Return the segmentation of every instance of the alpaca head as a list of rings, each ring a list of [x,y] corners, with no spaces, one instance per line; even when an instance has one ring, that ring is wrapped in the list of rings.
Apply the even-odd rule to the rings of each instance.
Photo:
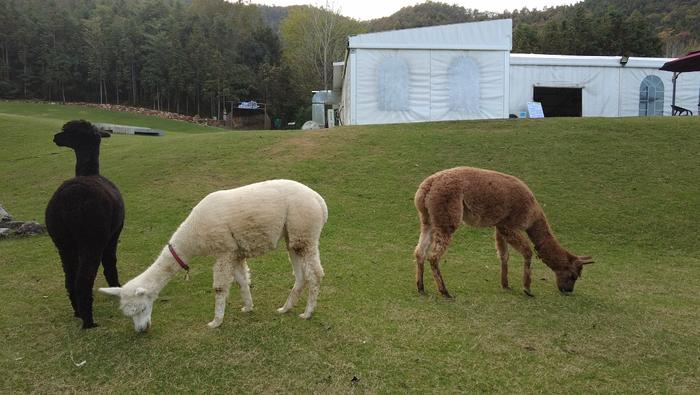
[[[564,264],[553,269],[556,275],[557,286],[560,292],[567,294],[573,292],[575,283],[578,278],[581,277],[583,265],[594,263],[594,262],[590,256],[576,256],[567,252]]]
[[[70,121],[63,125],[61,132],[55,134],[53,140],[56,145],[71,148],[75,150],[92,147],[99,147],[101,138],[110,137],[110,134],[99,129],[94,126],[89,122],[84,120],[73,120],[75,121]]]
[[[120,298],[120,308],[125,316],[132,318],[136,332],[143,332],[149,329],[151,324],[151,315],[154,302],[158,295],[153,293],[142,287],[129,287],[127,283],[124,287],[99,288],[100,292]]]

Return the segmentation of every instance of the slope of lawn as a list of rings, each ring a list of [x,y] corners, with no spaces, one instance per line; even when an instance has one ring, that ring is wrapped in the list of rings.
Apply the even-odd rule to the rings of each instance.
[[[146,117],[70,106],[0,102],[0,202],[18,220],[41,220],[49,196],[74,170],[74,153],[51,143],[52,136],[64,122],[74,118],[164,128],[164,137],[115,136],[102,142],[101,171],[122,189],[127,216],[118,251],[120,277],[124,283],[146,268],[193,206],[209,192],[273,178],[291,178],[309,185],[327,199],[330,215],[321,240],[321,257],[326,272],[315,316],[307,322],[298,318],[306,298],[288,315],[277,314],[294,280],[284,249],[250,261],[255,311],[243,315],[237,287],[233,286],[224,325],[213,331],[204,326],[213,317],[212,258],[194,258],[189,282],[180,274],[164,289],[154,306],[153,327],[145,334],[134,333],[131,321],[119,313],[117,301],[96,292],[94,310],[99,327],[85,332],[72,314],[57,253],[48,236],[0,241],[0,364],[3,392],[98,392],[377,393],[502,392],[534,393],[696,393],[700,387],[700,197],[700,117],[605,119],[502,120],[339,128],[310,132],[235,132]],[[587,266],[571,297],[557,292],[552,272],[538,260],[533,264],[533,299],[520,293],[522,259],[511,251],[511,292],[501,290],[491,229],[460,228],[442,264],[443,274],[454,301],[438,298],[428,269],[425,297],[415,292],[413,254],[419,226],[412,198],[419,182],[433,172],[458,165],[483,167],[514,174],[528,183],[547,213],[559,240],[574,253],[593,255],[597,263]],[[107,284],[100,274],[94,288]]]

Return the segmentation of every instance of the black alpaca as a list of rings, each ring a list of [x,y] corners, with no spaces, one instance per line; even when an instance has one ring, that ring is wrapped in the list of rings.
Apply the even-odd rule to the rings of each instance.
[[[84,329],[95,327],[92,308],[93,302],[92,288],[101,261],[106,280],[111,287],[120,287],[116,265],[116,249],[124,218],[124,204],[118,188],[111,182],[99,174],[99,148],[102,137],[109,137],[109,133],[101,132],[85,120],[67,122],[63,127],[63,131],[55,134],[53,141],[56,145],[72,148],[76,155],[76,177],[65,181],[56,191],[48,203],[45,215],[45,220],[48,232],[58,250],[65,275],[65,284],[75,316],[82,319]]]

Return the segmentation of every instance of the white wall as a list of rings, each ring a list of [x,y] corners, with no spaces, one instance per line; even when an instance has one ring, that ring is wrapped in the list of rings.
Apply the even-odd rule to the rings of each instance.
[[[652,75],[659,77],[664,85],[664,102],[663,109],[664,115],[671,115],[672,91],[672,73],[657,69],[670,59],[650,58],[631,58],[626,66],[622,67],[619,62],[620,57],[598,57],[512,54],[510,58],[510,85],[509,112],[516,114],[526,110],[526,101],[533,101],[533,86],[560,87],[582,87],[582,116],[618,117],[623,116],[639,116],[639,106],[640,86],[645,77]],[[678,79],[676,105],[690,109],[697,115],[698,93],[700,86],[700,72],[681,74]]]
[[[351,124],[374,124],[418,122],[461,119],[507,118],[508,81],[502,77],[508,73],[508,51],[441,50],[409,49],[356,49],[349,55],[350,71],[355,71],[350,80],[350,94],[352,105]]]
[[[619,116],[619,107],[617,91],[620,84],[620,75],[615,69],[556,66],[522,65],[510,65],[510,113],[517,114],[521,111],[527,111],[526,103],[533,100],[533,86],[582,88],[582,116]]]

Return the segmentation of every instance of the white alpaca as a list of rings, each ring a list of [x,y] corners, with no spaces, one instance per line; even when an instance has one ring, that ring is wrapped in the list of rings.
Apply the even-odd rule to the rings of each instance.
[[[120,297],[120,308],[126,316],[132,317],[136,331],[146,331],[150,326],[153,301],[177,271],[187,267],[185,262],[195,256],[214,256],[216,260],[213,269],[213,285],[215,292],[215,316],[208,326],[214,328],[220,326],[223,320],[230,285],[234,279],[238,282],[243,303],[242,312],[252,311],[253,304],[249,286],[250,280],[246,259],[257,257],[276,248],[280,239],[284,237],[295,277],[295,282],[286,302],[277,312],[284,313],[294,306],[305,283],[309,286],[306,310],[299,316],[305,319],[311,318],[324,272],[320,262],[319,248],[319,237],[328,215],[326,203],[320,195],[303,184],[288,180],[270,180],[233,189],[213,192],[200,201],[171,237],[169,243],[175,251],[175,256],[166,245],[150,267],[122,287],[100,288],[101,292]],[[178,263],[176,256],[184,263]]]

